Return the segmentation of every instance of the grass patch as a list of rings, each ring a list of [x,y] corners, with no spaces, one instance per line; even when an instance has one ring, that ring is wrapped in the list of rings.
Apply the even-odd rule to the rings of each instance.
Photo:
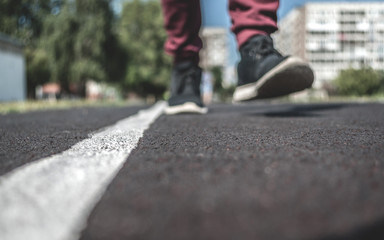
[[[141,105],[145,102],[134,101],[112,100],[97,100],[99,101],[91,100],[60,100],[56,101],[38,100],[35,101],[29,100],[22,102],[12,102],[0,103],[0,114],[4,115],[11,113],[21,113],[33,111],[49,110],[62,109],[66,109],[82,107],[119,107],[137,105]]]
[[[143,105],[146,104],[144,100],[127,101],[121,100],[68,100],[50,101],[44,100],[34,101],[30,100],[23,102],[12,102],[0,103],[0,115],[3,115],[11,113],[22,113],[34,111],[50,110],[65,109],[85,107],[119,107]],[[384,94],[379,94],[372,96],[358,97],[330,96],[332,97],[322,98],[312,97],[302,98],[282,97],[284,98],[271,99],[267,102],[278,103],[324,103],[347,102],[359,102],[363,103],[367,102],[375,102],[384,103]]]
[[[328,95],[326,91],[322,90],[311,89],[293,94],[286,97],[280,98],[280,101],[284,102],[293,103],[328,103],[343,102],[348,103],[346,102],[365,103],[384,103],[384,93],[378,93],[373,95],[359,96],[352,96],[332,95]]]

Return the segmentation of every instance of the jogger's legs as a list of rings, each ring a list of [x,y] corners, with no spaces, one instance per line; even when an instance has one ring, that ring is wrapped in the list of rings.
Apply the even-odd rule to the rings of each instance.
[[[201,17],[200,0],[162,0],[161,2],[163,11],[166,33],[167,31],[168,37],[164,47],[166,52],[174,57],[175,64],[188,60],[192,61],[197,64],[199,60],[199,52],[202,47],[202,42],[199,36],[199,32],[201,25]]]
[[[198,63],[199,57],[198,53],[202,47],[202,42],[199,36],[199,32],[201,25],[201,19],[200,0],[161,0],[164,17],[165,26],[168,36],[165,46],[165,51],[174,57],[175,62],[181,62],[185,60],[191,60]],[[236,36],[239,48],[248,40],[255,35],[268,35],[277,30],[277,19],[276,12],[279,5],[279,0],[229,0],[229,11],[232,22],[232,30]]]
[[[279,0],[229,0],[229,7],[232,24],[232,30],[236,36],[241,57],[238,67],[238,85],[235,90],[233,97],[233,101],[237,102],[258,99],[279,97],[311,87],[314,79],[313,72],[307,63],[298,58],[287,56],[282,56],[274,47],[273,40],[269,35],[277,30],[277,17],[276,13],[279,5]]]
[[[168,36],[164,47],[166,52],[174,57],[174,64],[171,79],[171,96],[168,100],[168,107],[165,112],[168,114],[188,113],[206,113],[207,109],[202,102],[201,98],[200,89],[201,76],[202,72],[198,66],[199,58],[199,52],[202,47],[202,42],[199,35],[201,24],[201,19],[200,0],[161,0],[162,5],[165,25]]]
[[[256,35],[269,35],[277,30],[277,15],[276,13],[279,6],[279,0],[229,0],[229,13],[231,18],[232,24],[231,29],[236,36],[239,48],[247,41],[251,38]]]
[[[279,4],[279,0],[229,0],[229,11],[232,22],[232,30],[236,36],[241,55],[241,59],[238,69],[239,81],[234,96],[234,101],[245,101],[260,98],[266,98],[284,95],[310,87],[313,81],[313,73],[309,66],[303,61],[283,56],[274,49],[273,42],[269,35],[277,30],[277,11]],[[198,35],[201,25],[201,19],[200,0],[162,0],[162,4],[168,38],[165,44],[165,51],[173,56],[175,65],[172,77],[172,88],[171,97],[168,102],[172,113],[186,112],[190,102],[195,109],[205,112],[198,89],[201,79],[201,70],[198,66],[199,52],[202,47],[202,42]]]

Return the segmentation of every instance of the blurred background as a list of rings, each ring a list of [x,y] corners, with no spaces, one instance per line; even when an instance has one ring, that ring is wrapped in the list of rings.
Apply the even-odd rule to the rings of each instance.
[[[171,59],[163,53],[163,44],[166,37],[159,0],[0,0],[0,102],[22,101],[38,99],[43,100],[73,99],[141,101],[148,103],[167,98],[171,66]],[[279,31],[273,35],[276,48],[285,54],[297,55],[309,62],[315,71],[316,79],[313,89],[297,94],[292,98],[303,99],[327,99],[339,96],[367,96],[375,98],[384,98],[384,1],[333,1],[281,0],[278,15]],[[201,32],[204,48],[201,54],[201,66],[204,70],[202,88],[206,103],[230,100],[231,95],[237,80],[236,65],[239,59],[234,38],[229,29],[230,23],[227,11],[227,0],[201,0],[203,15],[203,26]]]

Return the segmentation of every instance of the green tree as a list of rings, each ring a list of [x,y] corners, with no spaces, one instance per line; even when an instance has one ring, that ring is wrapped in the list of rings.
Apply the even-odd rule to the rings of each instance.
[[[377,93],[382,89],[384,84],[383,79],[378,72],[371,68],[367,68],[357,69],[349,68],[351,69],[342,70],[338,76],[334,81],[336,88],[338,93],[342,95],[352,96],[356,96],[371,95]]]
[[[43,22],[45,16],[50,14],[54,9],[60,5],[61,1],[57,0],[0,0],[0,32],[2,32],[22,40],[24,44],[28,45],[36,41],[39,37],[42,32]]]
[[[2,32],[12,36],[16,37],[17,32],[19,29],[19,18],[21,18],[22,14],[22,0],[1,0],[0,3],[0,32]]]
[[[109,81],[116,80],[120,75],[116,72],[121,72],[124,70],[113,69],[112,65],[117,62],[114,58],[118,47],[117,39],[112,30],[113,18],[113,14],[110,8],[110,0],[77,0],[75,1],[64,1],[58,13],[50,16],[46,21],[44,27],[44,33],[40,42],[42,47],[47,50],[51,65],[52,80],[60,83],[63,89],[68,92],[71,83],[75,83],[80,89],[81,94],[85,95],[85,84],[86,80],[90,79],[98,81]],[[119,57],[120,60],[124,61],[124,56]]]
[[[125,90],[135,92],[144,97],[151,95],[157,98],[162,97],[168,86],[170,75],[170,58],[163,54],[163,45],[166,38],[166,34],[163,28],[163,20],[161,12],[160,4],[156,1],[151,0],[147,1],[134,0],[126,2],[123,8],[119,29],[120,37],[128,55],[127,62],[126,72],[124,80],[122,84]]]
[[[212,67],[210,70],[214,78],[214,84],[213,89],[214,87],[214,92],[216,93],[220,100],[220,101],[225,102],[229,100],[232,96],[235,89],[235,86],[230,86],[224,87],[223,84],[223,68],[219,66],[214,66],[216,67]]]
[[[69,86],[71,79],[71,72],[73,63],[75,59],[74,48],[76,35],[79,28],[78,21],[77,21],[73,7],[65,1],[58,14],[48,16],[45,22],[43,35],[40,41],[40,47],[47,50],[50,66],[51,76],[51,80],[60,83],[64,91],[69,91]]]
[[[49,58],[47,53],[44,49],[40,48],[32,47],[26,47],[25,52],[26,59],[27,65],[26,72],[27,78],[27,92],[28,98],[35,98],[35,90],[36,86],[43,84],[49,81],[51,77],[51,72],[49,66]]]
[[[106,43],[111,33],[112,13],[109,7],[109,0],[76,0],[76,14],[78,25],[77,33],[74,37],[74,54],[75,60],[72,65],[71,70],[71,80],[80,84],[83,85],[87,79],[91,79],[101,81],[106,81],[107,77],[105,65],[107,61],[105,51]]]
[[[57,81],[65,91],[69,91],[70,84],[75,83],[80,86],[84,86],[85,80],[90,79],[101,81],[118,81],[122,79],[125,72],[126,60],[126,55],[121,49],[119,40],[113,32],[114,16],[110,6],[111,0],[0,0],[0,31],[20,39],[25,45],[25,53],[27,61],[27,76],[28,96],[33,97],[35,87],[48,81]]]
[[[43,25],[45,17],[52,14],[55,10],[59,8],[61,1],[57,0],[0,0],[0,31],[18,39],[24,44],[25,53],[27,65],[27,94],[30,98],[34,97],[35,87],[40,84],[47,82],[50,77],[50,70],[48,66],[48,60],[47,53],[43,48],[39,48],[38,44],[43,30]]]

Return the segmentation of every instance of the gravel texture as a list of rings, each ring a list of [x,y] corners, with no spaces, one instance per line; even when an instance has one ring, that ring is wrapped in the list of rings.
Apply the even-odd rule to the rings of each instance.
[[[110,239],[211,239],[293,239],[384,239],[384,104],[319,104],[303,105],[252,103],[238,106],[221,105],[212,106],[209,114],[203,116],[195,115],[161,116],[145,134],[89,218],[89,226],[83,231],[82,240]]]
[[[384,105],[372,103],[364,104],[276,104],[257,102],[237,106],[227,105],[213,105],[207,115],[193,115],[161,116],[144,135],[90,216],[87,227],[81,236],[81,240],[114,239],[195,239],[224,240],[228,239],[337,240],[384,240]],[[83,139],[89,138],[89,134],[137,112],[139,108],[88,108],[15,114],[0,116],[0,176],[21,165],[64,151]]]
[[[69,148],[76,143],[84,139],[88,138],[89,134],[103,127],[110,125],[123,118],[136,113],[140,107],[130,107],[128,108],[77,108],[69,110],[41,111],[19,114],[0,115],[0,175],[22,165],[63,151]]]

